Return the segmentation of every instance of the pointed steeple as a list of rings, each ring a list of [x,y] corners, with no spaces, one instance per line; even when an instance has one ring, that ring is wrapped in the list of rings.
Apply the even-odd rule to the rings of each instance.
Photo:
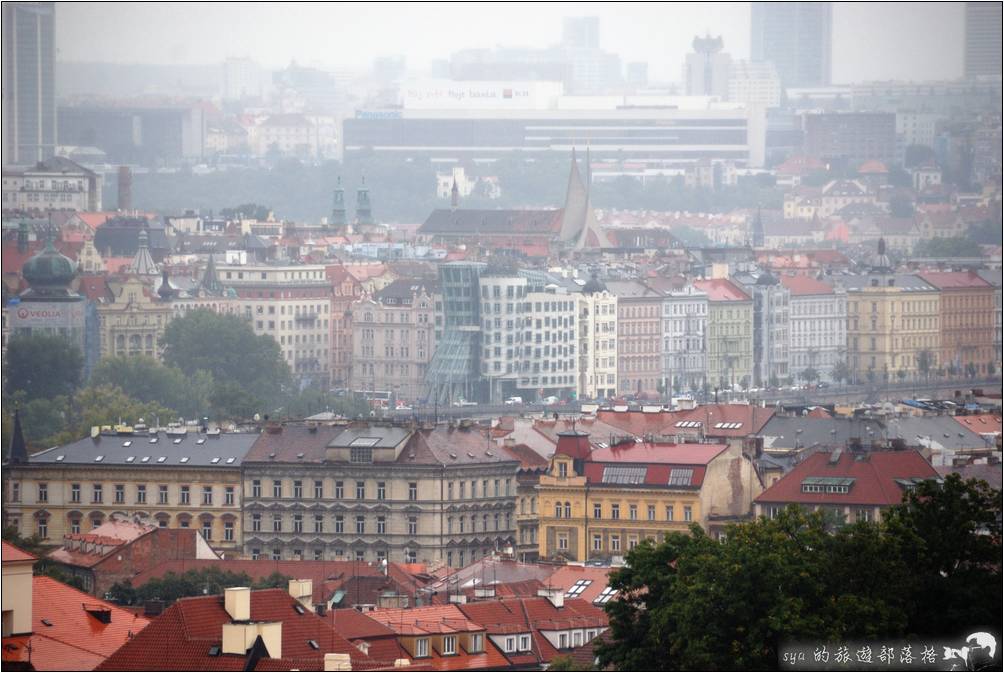
[[[451,209],[456,210],[459,205],[459,190],[456,178],[454,175],[451,191]]]
[[[331,219],[331,224],[334,226],[344,227],[347,223],[346,212],[344,198],[344,189],[341,183],[340,175],[337,179],[333,197],[333,205]]]
[[[573,242],[578,240],[584,227],[588,208],[588,193],[580,174],[574,147],[572,153],[570,170],[559,237],[562,242]]]
[[[373,223],[369,193],[365,183],[365,176],[362,176],[361,184],[357,191],[356,204],[356,222],[361,225],[367,225]]]
[[[142,276],[154,276],[159,274],[159,270],[150,253],[148,244],[149,238],[147,231],[144,228],[140,230],[138,240],[139,246],[135,255],[129,267],[129,272],[135,274]]]
[[[23,464],[28,462],[28,457],[27,448],[23,433],[20,417],[19,408],[15,406],[14,424],[9,451],[9,462],[12,464]]]
[[[214,259],[214,255],[210,253],[208,261],[201,283],[201,288],[208,293],[214,295],[221,295],[224,290],[223,286],[220,282],[217,274]]]

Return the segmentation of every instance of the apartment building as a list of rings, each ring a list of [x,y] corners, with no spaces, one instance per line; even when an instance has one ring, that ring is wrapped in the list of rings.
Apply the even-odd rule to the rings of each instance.
[[[397,399],[414,400],[424,397],[425,375],[435,351],[435,308],[438,294],[435,282],[426,280],[398,279],[369,297],[360,300],[352,305],[352,353],[351,386],[353,390],[383,391],[392,392]]]
[[[940,291],[941,364],[959,374],[966,373],[989,375],[996,370],[995,361],[998,356],[994,349],[994,287],[974,271],[954,272],[922,272],[918,274],[920,278]]]
[[[578,394],[581,399],[609,398],[616,394],[618,373],[617,358],[617,322],[618,298],[600,281],[594,277],[581,286],[581,292],[577,294],[579,323],[579,354],[580,360]]]
[[[789,365],[792,376],[799,376],[808,368],[818,373],[819,381],[834,382],[834,371],[839,361],[847,362],[847,296],[845,290],[809,276],[797,275],[782,275],[779,280],[790,293],[789,314],[790,318]]]
[[[662,341],[663,294],[640,281],[607,281],[608,290],[617,297],[617,321],[618,337],[617,341],[618,393],[623,394],[637,394],[658,395],[663,376],[662,367]]]
[[[708,297],[707,350],[707,372],[706,377],[709,387],[730,388],[737,384],[750,383],[753,379],[753,299],[729,279],[702,279],[693,281],[695,288],[706,293]]]
[[[706,381],[707,363],[707,342],[708,294],[689,284],[680,290],[671,290],[665,293],[663,304],[662,337],[663,389],[675,393],[702,391]]]
[[[495,445],[478,427],[438,427],[428,429],[361,423],[346,426],[268,425],[248,454],[243,472],[244,522],[243,554],[252,559],[356,559],[364,561],[444,562],[454,568],[489,554],[492,550],[515,545],[515,505],[519,460]]]

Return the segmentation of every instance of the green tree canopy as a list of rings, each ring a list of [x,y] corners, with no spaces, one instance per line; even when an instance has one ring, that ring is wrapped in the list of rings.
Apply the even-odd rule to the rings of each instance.
[[[225,415],[229,412],[243,416],[250,410],[259,409],[278,400],[291,379],[290,371],[275,340],[270,336],[256,335],[249,324],[239,316],[218,314],[207,310],[198,310],[172,320],[167,326],[164,336],[165,350],[164,359],[166,364],[192,376],[201,371],[210,373],[216,383],[211,402],[220,414]]]
[[[946,237],[942,238],[933,238],[919,241],[914,250],[914,256],[921,257],[981,257],[982,251],[978,243],[966,237]]]
[[[49,398],[72,393],[81,383],[83,358],[80,348],[62,336],[43,334],[18,334],[9,339],[4,364],[4,373],[6,381],[5,392],[10,395],[17,391],[23,391],[25,400]]]
[[[146,356],[119,356],[103,358],[95,368],[89,381],[90,386],[118,386],[127,395],[141,402],[156,402],[177,411],[187,418],[195,418],[209,412],[209,398],[212,392],[213,380],[209,372],[197,371],[189,376],[176,367],[165,366],[156,360]]]
[[[180,574],[168,571],[163,577],[152,579],[141,586],[134,588],[129,581],[114,584],[109,591],[110,600],[127,605],[140,604],[148,600],[160,599],[169,605],[180,598],[196,596],[222,594],[226,588],[242,586],[254,589],[286,588],[291,577],[276,572],[257,582],[253,582],[250,576],[243,572],[237,573],[214,567],[197,569],[188,570]]]
[[[932,479],[907,492],[903,504],[890,508],[881,523],[864,522],[833,527],[823,512],[807,513],[793,505],[775,518],[728,526],[725,541],[714,541],[695,525],[689,535],[674,532],[661,544],[643,543],[628,553],[627,566],[611,574],[611,585],[620,595],[605,607],[610,617],[609,641],[596,647],[601,666],[613,665],[617,670],[776,670],[779,648],[784,641],[846,641],[902,638],[911,635],[945,636],[979,627],[1001,629],[1001,495],[982,482],[964,482],[953,474],[941,484]]]

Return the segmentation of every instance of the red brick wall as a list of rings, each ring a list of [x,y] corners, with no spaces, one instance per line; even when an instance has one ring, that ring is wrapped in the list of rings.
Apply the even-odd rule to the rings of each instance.
[[[129,580],[139,573],[168,560],[196,558],[196,529],[184,529],[157,528],[151,532],[120,548],[93,567],[94,585],[93,594],[101,598],[113,584]]]

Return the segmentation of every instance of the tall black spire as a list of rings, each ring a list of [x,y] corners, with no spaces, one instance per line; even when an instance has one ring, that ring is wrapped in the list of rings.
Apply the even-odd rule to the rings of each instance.
[[[373,223],[369,193],[365,183],[365,176],[363,176],[360,186],[357,191],[356,204],[356,222],[361,225],[367,225]]]
[[[219,280],[216,270],[213,253],[210,253],[207,265],[202,278],[201,285],[202,289],[212,295],[219,295],[223,293],[223,287]]]
[[[451,209],[456,210],[459,205],[459,190],[457,182],[456,177],[454,177],[452,186],[451,191]]]
[[[23,464],[28,462],[28,456],[26,444],[24,439],[20,417],[19,408],[15,406],[14,423],[13,431],[9,451],[9,462],[12,464]]]
[[[345,226],[347,222],[346,212],[344,198],[344,188],[342,187],[340,175],[337,179],[333,197],[333,206],[331,218],[331,224],[335,226]]]

